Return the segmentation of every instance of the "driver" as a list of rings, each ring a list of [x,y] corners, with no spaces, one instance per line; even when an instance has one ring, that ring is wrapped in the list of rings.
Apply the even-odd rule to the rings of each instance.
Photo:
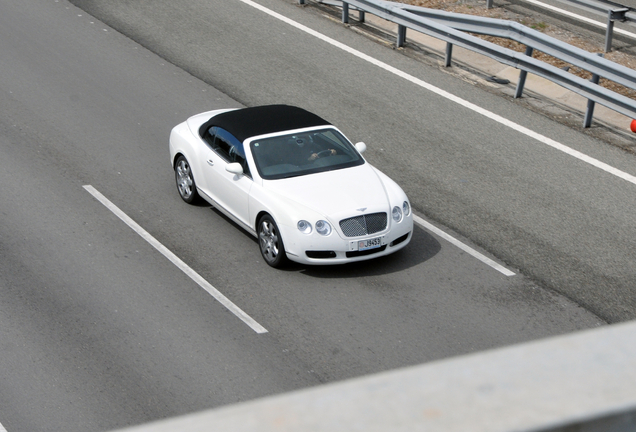
[[[333,149],[322,150],[324,151],[316,152],[312,153],[308,159],[310,161],[316,160],[317,159],[323,156],[330,155],[336,155],[337,151],[336,150],[332,148]]]
[[[309,156],[306,161],[313,161],[321,157],[334,155],[338,154],[336,150],[332,148],[326,149],[323,147],[316,144],[313,140],[309,140],[309,144],[306,144],[306,140],[300,137],[296,137],[296,143],[300,149],[304,148],[309,151]]]

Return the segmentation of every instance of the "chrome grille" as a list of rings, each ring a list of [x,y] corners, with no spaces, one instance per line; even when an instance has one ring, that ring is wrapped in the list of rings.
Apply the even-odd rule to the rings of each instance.
[[[363,215],[341,220],[339,224],[345,236],[349,237],[364,236],[362,235],[372,234],[384,230],[387,226],[387,213],[374,213],[372,214]]]

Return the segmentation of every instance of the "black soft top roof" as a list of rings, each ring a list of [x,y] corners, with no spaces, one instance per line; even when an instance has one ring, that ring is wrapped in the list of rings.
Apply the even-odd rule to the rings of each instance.
[[[216,126],[226,130],[236,137],[241,142],[250,137],[272,133],[317,126],[327,126],[331,124],[318,116],[301,108],[285,105],[267,105],[233,110],[216,115],[202,125],[200,131],[201,135],[211,127]]]

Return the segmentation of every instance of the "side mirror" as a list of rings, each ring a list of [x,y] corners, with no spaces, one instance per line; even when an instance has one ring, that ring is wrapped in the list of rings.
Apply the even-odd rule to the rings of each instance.
[[[362,153],[366,151],[367,147],[365,143],[363,142],[359,142],[355,144],[355,147],[359,153]]]
[[[242,175],[243,173],[243,169],[240,163],[236,162],[235,162],[228,164],[225,169],[229,172],[236,175]]]

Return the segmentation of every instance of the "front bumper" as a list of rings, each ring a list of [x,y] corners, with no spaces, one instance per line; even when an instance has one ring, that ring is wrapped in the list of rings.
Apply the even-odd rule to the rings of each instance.
[[[302,234],[294,227],[284,226],[280,228],[288,259],[300,263],[314,265],[332,265],[367,260],[391,254],[405,247],[411,240],[413,229],[412,213],[399,223],[391,224],[390,228],[384,231],[360,237],[343,237],[335,230],[328,236],[324,237],[314,232],[309,235]],[[383,236],[381,247],[365,250],[358,250],[357,242],[372,239]]]

